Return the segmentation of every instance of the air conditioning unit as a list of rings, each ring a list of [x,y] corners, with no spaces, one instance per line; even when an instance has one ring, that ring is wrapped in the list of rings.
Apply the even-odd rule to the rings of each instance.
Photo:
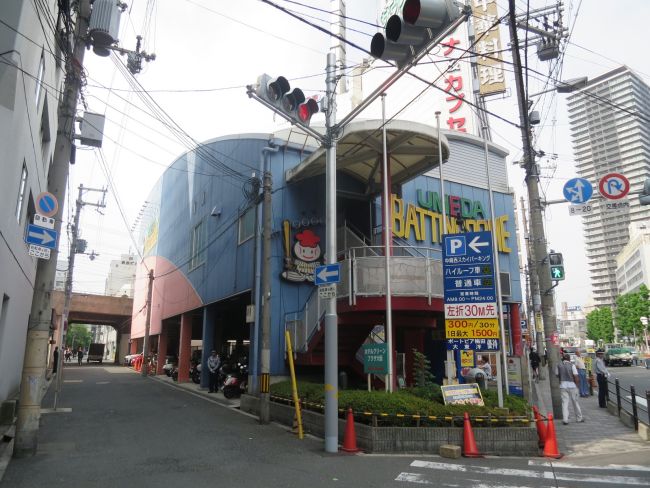
[[[110,53],[109,47],[118,41],[120,17],[125,5],[116,0],[95,0],[92,5],[92,10],[89,25],[89,32],[93,47],[93,50],[98,56],[107,57]]]

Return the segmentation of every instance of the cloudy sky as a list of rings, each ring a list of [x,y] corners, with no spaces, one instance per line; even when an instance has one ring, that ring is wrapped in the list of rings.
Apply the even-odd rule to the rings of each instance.
[[[118,65],[126,59],[115,56],[101,58],[88,51],[85,64],[87,76],[84,100],[89,111],[106,114],[105,138],[102,150],[81,149],[77,153],[77,164],[71,167],[69,201],[75,198],[79,184],[93,188],[110,187],[104,216],[88,206],[83,210],[81,222],[83,237],[100,257],[92,262],[85,256],[78,256],[74,279],[75,291],[102,293],[110,260],[135,249],[129,233],[152,186],[171,162],[195,142],[235,133],[270,132],[285,125],[269,111],[247,97],[245,86],[254,82],[259,74],[284,75],[308,94],[323,94],[325,60],[330,44],[330,36],[259,0],[132,0],[121,21],[120,46],[133,49],[136,35],[142,35],[144,51],[156,54],[156,61],[146,64],[134,83]],[[565,0],[565,24],[571,32],[560,64],[538,62],[532,47],[529,56],[529,94],[541,91],[552,69],[554,78],[594,77],[625,63],[650,84],[650,63],[644,33],[650,13],[650,2],[635,0]],[[547,94],[539,99],[536,109],[541,110],[543,123],[536,128],[536,147],[551,156],[542,159],[542,189],[549,200],[561,199],[564,182],[576,176],[566,114],[566,95]],[[564,253],[568,278],[557,289],[556,301],[583,306],[590,294],[580,217],[569,217],[566,203],[547,207],[545,218],[549,247]],[[348,0],[348,39],[367,49],[376,30],[378,0]],[[510,182],[518,198],[526,195],[522,171],[510,162],[522,158],[519,130],[492,118],[493,140],[510,152],[508,167]],[[331,5],[328,0],[272,1],[328,31]],[[488,102],[489,110],[512,122],[519,122],[511,68],[506,63],[508,94]],[[408,101],[409,93],[388,92],[388,117]],[[360,62],[367,54],[348,45],[348,67]],[[530,0],[531,9],[554,3],[549,0]],[[500,15],[506,14],[508,0],[498,0]],[[502,45],[507,47],[508,29],[501,25]],[[180,138],[169,130],[170,123],[183,130]],[[526,12],[526,0],[516,0],[520,12]],[[67,255],[65,236],[60,249]],[[437,107],[423,107],[433,115]],[[73,218],[68,208],[64,217]]]

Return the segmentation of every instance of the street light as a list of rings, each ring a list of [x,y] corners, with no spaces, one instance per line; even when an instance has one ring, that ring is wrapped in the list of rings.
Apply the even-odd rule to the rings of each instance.
[[[644,327],[644,335],[646,346],[646,350],[650,352],[650,347],[648,341],[648,317],[643,316],[639,318],[641,322]]]
[[[563,81],[558,81],[555,86],[549,89],[543,91],[528,95],[529,98],[535,97],[543,94],[555,91],[559,93],[571,93],[576,90],[583,88],[587,85],[588,81],[588,77],[579,77]]]

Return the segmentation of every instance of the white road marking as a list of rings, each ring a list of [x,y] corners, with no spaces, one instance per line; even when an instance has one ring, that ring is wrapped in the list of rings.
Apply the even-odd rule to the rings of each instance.
[[[553,467],[558,468],[583,469],[592,471],[593,470],[622,470],[645,471],[650,472],[650,466],[634,465],[612,465],[590,466],[586,466],[562,462],[551,462],[543,460],[528,460],[528,466]]]
[[[448,488],[467,488],[469,485],[472,488],[535,488],[519,484],[515,485],[499,483],[486,483],[480,480],[464,480],[463,484],[449,483],[438,481],[427,480],[421,473],[411,473],[401,472],[394,481],[397,481],[430,485],[435,484],[436,486]],[[561,488],[565,487],[557,487]]]
[[[80,379],[75,379],[77,380],[63,380],[64,383],[81,383],[84,381]]]
[[[644,407],[647,407],[647,400],[638,395],[636,395],[637,401],[636,399],[637,405],[640,405]],[[627,395],[626,398],[631,403],[632,398],[631,395]]]
[[[100,381],[95,383],[98,385],[110,384],[110,381]]]
[[[468,466],[452,464],[421,461],[416,460],[411,463],[411,467],[420,467],[429,469],[464,472],[475,474],[505,476],[515,476],[527,478],[544,479],[552,479],[564,481],[581,481],[584,483],[614,483],[620,486],[627,485],[631,485],[648,486],[648,480],[634,477],[618,476],[606,476],[592,477],[582,474],[574,475],[548,471],[530,471],[521,469],[499,468],[495,468],[479,466]]]
[[[40,411],[41,414],[56,413],[68,413],[72,412],[72,408],[68,407],[59,407],[55,409],[51,408],[42,408]]]

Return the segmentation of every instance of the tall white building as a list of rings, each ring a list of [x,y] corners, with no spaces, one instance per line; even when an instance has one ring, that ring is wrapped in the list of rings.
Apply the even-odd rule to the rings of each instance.
[[[636,292],[643,283],[650,288],[650,222],[645,223],[637,223],[631,224],[629,230],[630,238],[629,242],[625,245],[616,258],[617,267],[616,274],[619,293],[622,294]]]
[[[646,177],[650,176],[650,87],[628,68],[623,65],[590,81],[586,87],[571,95],[568,100],[568,107],[576,165],[578,175],[589,180],[597,193],[599,180],[608,173],[614,172],[623,174],[630,181],[632,193],[640,191]],[[616,275],[616,257],[629,240],[628,225],[633,222],[648,222],[650,218],[650,208],[640,206],[637,195],[630,195],[627,200],[630,205],[616,211],[607,211],[603,198],[593,198],[593,213],[583,217],[585,239],[594,303],[597,307],[613,305],[618,294]]]
[[[109,274],[106,280],[105,294],[109,296],[127,296],[133,299],[133,287],[136,271],[136,259],[135,255],[129,254],[123,254],[119,260],[112,260],[110,264]]]
[[[63,82],[63,55],[52,28],[42,19],[57,18],[59,1],[49,0],[41,2],[26,2],[22,0],[1,0],[0,7],[2,22],[0,29],[0,143],[2,154],[0,161],[0,279],[0,384],[0,403],[15,396],[19,389],[38,258],[29,255],[24,239],[27,225],[32,222],[35,212],[35,199],[42,192],[47,190],[48,176],[52,162],[57,131],[57,115],[58,95]],[[52,259],[56,259],[56,253],[52,252]]]

